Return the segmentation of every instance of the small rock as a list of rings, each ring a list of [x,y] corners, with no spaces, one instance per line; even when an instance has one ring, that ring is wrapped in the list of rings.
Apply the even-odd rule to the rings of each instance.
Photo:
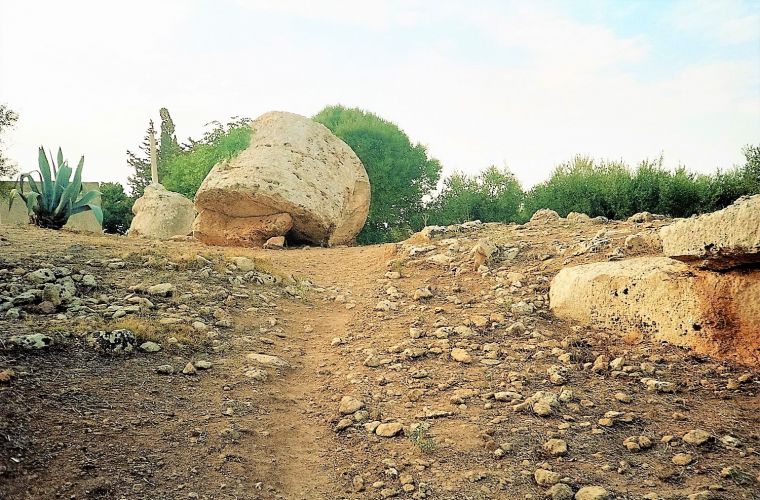
[[[157,373],[166,375],[170,375],[174,373],[174,369],[173,369],[172,365],[166,364],[162,365],[159,365],[156,369]]]
[[[383,423],[377,426],[375,432],[378,436],[391,438],[399,434],[403,429],[402,423],[395,422],[393,423]]]
[[[573,491],[571,487],[563,483],[557,483],[550,488],[547,492],[547,496],[553,500],[573,500],[574,496]]]
[[[681,466],[685,466],[691,464],[694,460],[694,456],[688,453],[679,453],[674,455],[671,460],[673,464]]]
[[[146,341],[140,345],[140,350],[151,353],[160,351],[161,350],[161,346],[157,343],[152,341]]]
[[[455,348],[451,350],[451,358],[458,362],[467,364],[472,362],[472,357],[466,350],[459,348]]]
[[[173,284],[169,283],[161,283],[148,287],[147,292],[150,295],[166,297],[173,295],[176,290],[176,288]]]
[[[197,373],[196,369],[192,362],[188,362],[185,366],[182,371],[183,374],[188,375],[193,375]]]
[[[707,432],[703,430],[699,429],[695,429],[689,431],[682,437],[683,441],[687,443],[695,446],[699,446],[706,443],[711,440],[711,435]]]
[[[567,455],[568,451],[568,446],[566,441],[561,439],[550,439],[544,443],[543,446],[544,451],[555,457]]]
[[[534,473],[534,478],[536,482],[539,486],[551,486],[560,482],[562,476],[558,473],[544,469],[538,468]]]
[[[364,403],[360,400],[351,396],[344,396],[340,403],[339,409],[339,413],[343,415],[347,415],[352,414],[360,410],[364,407]]]
[[[214,366],[213,365],[210,361],[204,360],[198,360],[193,362],[194,367],[197,369],[202,370],[206,370],[210,369]]]
[[[575,496],[575,500],[607,500],[609,497],[609,492],[602,487],[598,486],[586,486],[577,491]]]

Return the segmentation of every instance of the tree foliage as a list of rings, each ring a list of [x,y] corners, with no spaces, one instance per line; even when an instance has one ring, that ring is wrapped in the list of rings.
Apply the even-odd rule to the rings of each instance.
[[[662,168],[662,158],[642,161],[635,169],[631,169],[621,162],[598,161],[580,155],[556,168],[550,179],[537,185],[526,194],[525,213],[530,214],[541,208],[553,209],[563,216],[572,211],[585,213],[591,216],[603,216],[613,219],[624,219],[635,213],[645,211],[676,217],[684,217],[720,209],[732,203],[740,196],[760,193],[760,146],[747,146],[744,150],[746,164],[724,171],[719,170],[709,175],[689,172],[683,165],[672,171]]]
[[[221,161],[231,159],[250,145],[252,133],[249,120],[245,118],[234,118],[229,123],[223,124],[219,122],[212,122],[213,128],[206,132],[201,140],[195,141],[191,139],[182,148],[180,152],[167,159],[161,168],[161,182],[168,190],[180,193],[191,199],[194,197],[200,185],[213,166]]]
[[[129,168],[133,170],[133,174],[128,177],[127,183],[130,189],[130,192],[133,198],[138,198],[142,196],[146,186],[150,184],[151,180],[150,143],[149,139],[151,135],[155,136],[154,121],[150,120],[149,125],[143,140],[139,146],[137,153],[127,149],[127,163]],[[159,180],[160,178],[161,171],[159,169]]]
[[[524,193],[516,177],[506,168],[502,169],[492,166],[474,177],[457,172],[446,178],[439,194],[428,206],[429,224],[446,225],[465,222],[471,220],[480,220],[484,222],[516,222],[520,220]]]
[[[326,107],[315,116],[314,120],[324,125],[352,148],[365,166],[371,185],[371,204],[367,222],[357,238],[358,243],[377,243],[397,240],[424,225],[424,210],[423,199],[428,196],[436,185],[440,176],[441,166],[437,160],[429,156],[425,147],[420,144],[412,144],[408,136],[396,125],[372,113],[356,108],[348,108],[339,105]]]
[[[4,104],[0,104],[0,178],[6,177],[10,177],[17,173],[17,167],[5,155],[2,148],[2,142],[1,137],[3,132],[12,127],[18,121],[19,115]]]
[[[114,182],[101,183],[99,188],[101,195],[101,205],[104,217],[103,222],[103,228],[106,233],[123,234],[129,229],[133,216],[132,209],[135,200],[127,196],[122,185]]]

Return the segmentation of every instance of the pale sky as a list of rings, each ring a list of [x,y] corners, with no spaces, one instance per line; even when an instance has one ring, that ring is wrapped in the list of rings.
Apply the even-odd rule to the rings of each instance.
[[[140,144],[150,118],[157,119],[160,106],[170,109],[180,140],[201,135],[204,124],[236,115],[254,117],[274,109],[311,116],[327,104],[366,108],[396,123],[443,163],[446,173],[456,170],[475,173],[492,164],[508,166],[526,187],[547,178],[555,165],[579,153],[634,163],[664,153],[666,166],[686,165],[691,170],[705,172],[742,162],[741,146],[760,143],[760,0],[655,1],[591,0],[582,1],[246,0],[76,1],[0,0],[0,100],[22,115],[16,128],[4,137],[7,153],[25,171],[36,167],[36,148],[41,144],[54,149],[60,145],[72,163],[85,154],[85,180],[124,181],[129,174],[124,153]]]

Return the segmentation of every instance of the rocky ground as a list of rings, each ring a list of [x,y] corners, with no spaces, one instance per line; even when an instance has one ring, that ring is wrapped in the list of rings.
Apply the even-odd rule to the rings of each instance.
[[[521,226],[467,224],[414,237],[403,244],[353,248],[306,248],[272,251],[209,247],[192,241],[154,242],[23,228],[2,228],[0,243],[0,499],[94,498],[159,499],[383,498],[478,499],[504,498],[603,499],[760,499],[760,378],[756,370],[707,358],[628,332],[598,331],[558,321],[548,310],[548,282],[564,266],[652,253],[646,235],[666,221],[610,222],[566,219],[538,221]],[[471,251],[483,238],[491,259],[475,271]]]

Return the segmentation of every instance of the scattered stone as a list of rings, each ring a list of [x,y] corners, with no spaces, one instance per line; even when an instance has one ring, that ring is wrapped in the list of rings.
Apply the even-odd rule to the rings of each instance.
[[[287,368],[290,366],[288,362],[276,356],[272,355],[263,354],[257,353],[250,353],[247,355],[247,359],[263,365],[268,366],[280,368]]]
[[[681,466],[685,466],[691,464],[695,459],[693,455],[688,453],[678,453],[673,456],[671,460],[673,464]]]
[[[558,473],[544,469],[539,468],[535,470],[534,474],[534,478],[537,484],[545,487],[555,485],[561,481],[562,476]]]
[[[341,400],[339,408],[339,413],[343,415],[347,415],[352,414],[364,408],[364,403],[360,400],[354,397],[350,396],[344,396]]]
[[[15,376],[15,372],[11,369],[3,369],[5,370],[0,370],[0,383],[4,383],[6,384],[10,382]]]
[[[264,249],[280,250],[284,248],[285,244],[285,236],[275,236],[268,239],[264,245]]]
[[[543,444],[543,448],[546,452],[555,457],[567,455],[568,451],[568,446],[565,440],[553,438],[554,439],[550,439]]]
[[[395,436],[402,432],[403,428],[403,424],[396,422],[392,423],[382,423],[375,428],[375,432],[378,436],[391,438]]]
[[[546,493],[548,497],[552,500],[573,500],[574,494],[572,488],[566,484],[562,483],[557,483],[552,486]]]
[[[212,362],[205,360],[198,360],[193,362],[193,364],[196,369],[203,370],[208,370],[212,368],[213,366]]]
[[[52,337],[38,333],[36,334],[32,334],[16,336],[11,336],[8,340],[9,345],[20,349],[35,350],[43,349],[53,345],[54,341]]]
[[[712,436],[707,432],[703,430],[699,429],[694,429],[684,434],[682,438],[684,442],[691,445],[698,446],[702,445],[706,443],[711,440]]]
[[[468,364],[472,362],[472,357],[466,350],[459,348],[455,348],[451,350],[451,355],[452,359],[456,361],[461,363]]]
[[[110,332],[100,331],[92,333],[88,335],[88,342],[95,348],[100,351],[118,354],[121,353],[128,353],[133,351],[136,345],[136,337],[132,331],[124,329],[118,329]]]
[[[140,345],[140,350],[151,353],[160,351],[161,350],[161,346],[157,343],[152,341],[146,341]]]
[[[182,371],[183,374],[188,375],[195,375],[197,372],[195,367],[193,363],[192,362],[188,362],[185,366]]]
[[[161,283],[148,287],[147,292],[149,294],[155,296],[167,297],[173,295],[176,291],[176,286],[170,283]]]
[[[580,489],[579,489],[575,496],[575,500],[607,500],[610,495],[608,491],[602,487],[598,486],[586,486]]]
[[[174,369],[172,365],[166,364],[162,365],[159,365],[156,369],[157,373],[166,375],[170,375],[174,373]]]

